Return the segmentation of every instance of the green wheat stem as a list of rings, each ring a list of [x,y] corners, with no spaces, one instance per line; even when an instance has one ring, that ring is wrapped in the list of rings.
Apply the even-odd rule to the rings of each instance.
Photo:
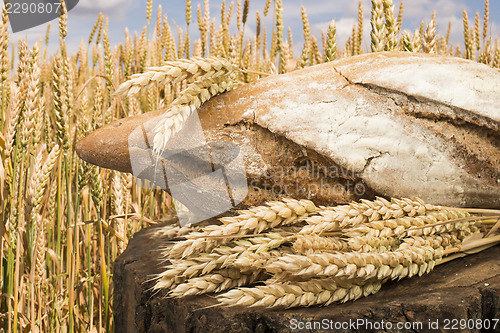
[[[63,214],[62,209],[63,211],[62,204],[62,167],[63,159],[59,159],[58,162],[57,173],[56,178],[57,184],[56,182],[57,187],[56,194],[56,225],[55,223],[56,231],[56,255],[58,259],[61,258],[61,262],[59,267],[62,267],[61,248],[61,230]],[[56,273],[58,274],[62,272],[58,271],[56,267]]]
[[[154,215],[154,213],[155,201],[154,190],[151,190],[149,201],[150,201],[150,217],[151,219]]]
[[[67,239],[70,239],[72,230],[74,235],[76,235],[76,229],[72,229],[71,226],[72,217],[71,214],[72,211],[71,206],[71,167],[70,162],[68,159],[68,155],[64,154],[64,168],[66,191],[66,211],[67,217],[66,225]],[[73,284],[72,267],[73,258],[75,251],[75,240],[72,245],[72,249],[67,249],[67,254],[66,263],[68,275],[68,284],[70,292],[73,292],[72,288]],[[72,332],[74,331],[74,305],[70,300],[69,305],[69,331]]]
[[[5,81],[3,81],[1,91],[2,89],[1,98],[1,106],[0,119],[0,132],[1,134],[4,130],[5,124],[4,126],[5,121],[6,105],[5,83]]]

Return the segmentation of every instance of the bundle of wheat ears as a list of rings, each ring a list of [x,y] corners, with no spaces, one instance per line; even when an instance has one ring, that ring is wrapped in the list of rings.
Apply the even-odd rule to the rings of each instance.
[[[219,218],[222,224],[203,227],[181,227],[172,224],[158,231],[170,239],[163,251],[167,262],[164,272],[156,276],[155,289],[168,289],[168,297],[179,297],[217,292],[216,298],[223,306],[291,307],[323,305],[357,299],[377,292],[386,281],[429,273],[435,266],[460,257],[486,249],[500,242],[500,211],[456,208],[430,205],[419,199],[386,199],[379,197],[373,201],[364,200],[334,207],[315,206],[311,201],[286,198],[241,211],[235,216]]]
[[[163,272],[156,277],[155,289],[168,289],[168,297],[179,297],[209,293],[219,293],[216,297],[220,304],[225,306],[284,307],[323,305],[357,299],[377,292],[385,282],[430,272],[438,264],[488,248],[500,242],[500,235],[496,232],[500,224],[500,211],[455,208],[430,205],[419,199],[385,199],[380,197],[373,201],[363,200],[346,205],[331,207],[317,206],[311,201],[286,198],[241,211],[238,215],[220,218],[221,225],[193,227],[168,226],[158,231],[170,239],[164,249],[166,265]],[[229,90],[237,84],[233,79],[239,67],[226,60],[213,57],[208,59],[196,58],[166,63],[164,67],[149,68],[145,73],[135,75],[117,90],[116,94],[131,95],[152,84],[167,85],[176,83],[179,77],[188,81],[186,87],[165,113],[155,129],[154,150],[161,151],[170,137],[178,131],[189,114],[213,96]]]

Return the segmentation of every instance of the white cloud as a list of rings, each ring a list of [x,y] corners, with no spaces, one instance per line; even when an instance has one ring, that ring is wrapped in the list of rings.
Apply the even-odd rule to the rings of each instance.
[[[348,39],[352,34],[353,26],[357,24],[357,18],[351,17],[346,17],[335,21],[336,28],[337,44],[339,46],[344,46]],[[319,46],[321,49],[321,42],[320,38],[322,35],[322,31],[326,32],[331,21],[323,21],[325,22],[316,23],[311,26],[311,34],[317,38],[318,38],[320,44]]]
[[[313,16],[327,14],[332,15],[332,19],[335,16],[357,16],[358,6],[358,1],[342,1],[322,0],[318,0],[320,1],[308,2],[303,4],[296,2],[284,2],[284,10],[283,14],[285,19],[290,18],[300,18],[301,12],[301,6],[303,5],[306,9],[307,14],[310,20]]]
[[[84,0],[80,0],[78,4],[71,12],[71,14],[79,16],[86,16],[97,17],[98,12],[103,12],[104,14],[110,16],[110,19],[117,20],[123,20],[126,16],[127,12],[139,5],[130,0],[114,0],[100,1]]]
[[[128,3],[130,1],[126,0],[114,0],[100,1],[84,0],[80,0],[78,4],[79,7],[82,8],[102,11],[104,10],[108,10],[114,8],[118,6],[122,6]]]
[[[494,36],[500,36],[500,23],[495,22],[491,22],[493,23],[490,23],[491,35]]]
[[[352,31],[353,24],[357,24],[358,8],[358,1],[324,0],[308,1],[300,0],[284,0],[284,33],[286,39],[288,26],[293,30],[294,50],[296,55],[301,53],[303,41],[303,35],[301,17],[301,4],[306,7],[311,26],[311,32],[318,40],[321,48],[321,31],[326,30],[331,19],[335,19],[337,28],[337,44],[339,49],[343,48]],[[121,0],[96,1],[86,0],[80,0],[78,4],[69,14],[69,27],[68,44],[76,51],[81,39],[86,41],[99,11],[103,13],[110,18],[110,38],[113,43],[118,43],[122,41],[124,28],[128,25],[130,31],[140,30],[145,23],[145,1]],[[437,33],[444,36],[448,26],[448,22],[452,22],[450,41],[453,45],[459,44],[463,50],[463,33],[462,12],[465,8],[468,12],[470,21],[473,22],[476,9],[483,18],[484,2],[475,0],[413,0],[404,2],[403,29],[413,30],[418,29],[422,19],[427,26],[430,20],[433,10],[437,12]],[[265,20],[262,14],[265,0],[251,0],[250,5],[249,17],[245,29],[245,37],[252,37],[255,33],[255,11],[259,10],[263,22],[267,28],[268,44],[270,42],[273,26],[272,7]],[[155,0],[153,8],[153,21],[155,17],[157,4],[162,4],[164,13],[168,13],[170,24],[175,20],[185,29],[183,1],[179,2],[164,0]],[[363,50],[370,50],[370,12],[371,4],[370,0],[363,0],[364,16],[364,29]],[[12,35],[11,41],[16,41],[27,36],[31,44],[45,35],[45,25]],[[490,2],[490,28],[492,36],[500,36],[500,24],[498,10],[494,11],[496,1]],[[198,34],[196,12],[196,6],[199,2],[203,9],[203,0],[192,0],[193,6],[193,13],[191,30],[193,40]],[[219,17],[221,0],[210,0],[211,16],[217,18],[217,27],[220,23]],[[54,48],[57,48],[57,21],[52,21],[51,39],[54,43]],[[395,10],[397,16],[400,0],[394,0]],[[236,12],[234,7],[232,20],[233,26]],[[226,11],[231,1],[226,0]],[[235,31],[236,27],[231,26],[231,31]],[[139,11],[141,16],[135,15]]]
[[[411,21],[430,20],[431,15],[434,10],[436,11],[438,17],[441,16],[460,16],[463,10],[468,8],[463,0],[421,0],[419,1],[412,1],[404,3],[404,18]]]

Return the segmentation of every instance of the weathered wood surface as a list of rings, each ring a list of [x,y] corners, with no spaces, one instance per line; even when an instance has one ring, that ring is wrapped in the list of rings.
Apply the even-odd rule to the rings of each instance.
[[[314,332],[318,330],[293,330],[289,323],[299,321],[320,321],[326,319],[335,322],[345,322],[365,319],[372,322],[422,322],[424,332],[430,331],[428,327],[429,320],[434,321],[439,320],[441,332],[446,319],[500,319],[500,246],[438,266],[428,275],[385,284],[379,293],[356,301],[324,307],[317,307],[282,310],[213,307],[205,309],[200,308],[215,304],[216,300],[208,296],[189,297],[182,299],[169,299],[164,297],[165,293],[154,293],[151,289],[153,283],[151,279],[152,275],[161,271],[158,252],[164,242],[161,238],[154,239],[150,236],[157,226],[138,232],[130,242],[125,252],[116,260],[114,268],[114,314],[116,332],[238,332]],[[349,329],[344,332],[367,332],[366,327],[355,329]],[[500,332],[500,322],[497,326]]]

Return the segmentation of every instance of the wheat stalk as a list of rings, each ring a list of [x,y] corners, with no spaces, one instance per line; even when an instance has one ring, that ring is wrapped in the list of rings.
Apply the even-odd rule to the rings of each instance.
[[[371,52],[379,52],[383,51],[384,47],[384,36],[386,36],[385,30],[384,19],[384,4],[382,0],[371,0],[372,5],[371,18],[371,29],[372,27],[371,34]]]
[[[327,35],[327,43],[326,41],[327,47],[325,53],[325,62],[332,61],[336,59],[337,57],[336,34],[336,27],[335,22],[336,21],[332,20],[329,25]]]
[[[164,226],[162,228],[158,228],[152,233],[152,237],[156,238],[160,238],[171,239],[181,237],[191,232],[194,232],[199,231],[200,227],[196,226],[184,226],[182,227],[176,224],[172,224]]]
[[[98,210],[99,210],[102,205],[103,198],[104,194],[103,183],[101,175],[98,168],[94,166],[95,167],[91,167],[90,183],[91,189],[91,196],[93,201],[97,211]],[[97,212],[98,214],[99,216],[99,212]]]
[[[217,246],[231,241],[232,237],[227,237],[220,239],[212,238],[215,236],[239,236],[252,233],[260,233],[266,230],[274,228],[281,225],[290,225],[306,218],[317,209],[312,202],[305,200],[297,200],[284,198],[280,201],[275,201],[266,203],[267,206],[262,206],[254,207],[248,210],[240,211],[238,216],[221,218],[220,221],[225,224],[221,226],[214,225],[214,226],[205,227],[201,233],[193,233],[190,238],[174,245],[168,255],[172,258],[188,257],[201,251],[207,251]]]
[[[500,68],[500,45],[497,40],[495,50],[494,60],[492,65],[493,67]]]
[[[362,1],[360,0],[358,4],[358,25],[356,41],[357,46],[356,49],[358,50],[358,54],[362,54],[362,49],[363,29],[363,8]]]
[[[432,15],[431,21],[428,26],[425,32],[423,37],[424,37],[423,51],[426,53],[436,53],[436,12],[434,11]]]
[[[97,19],[98,23],[97,33],[96,40],[96,44],[99,44],[102,36],[104,22],[105,18],[103,14],[101,12]],[[90,38],[89,39],[90,41]]]
[[[362,285],[347,282],[337,283],[329,278],[324,280],[313,280],[306,282],[297,282],[289,284],[281,283],[276,283],[266,286],[258,286],[254,288],[244,288],[234,289],[226,293],[217,296],[217,300],[223,305],[228,306],[239,306],[262,307],[270,308],[277,307],[284,307],[289,308],[299,306],[326,305],[339,301],[344,302],[348,300],[356,299],[364,295],[375,293],[380,289],[381,285],[379,281],[375,281]]]
[[[311,55],[312,60],[311,61],[311,65],[313,65],[321,63],[323,59],[321,58],[323,58],[319,49],[318,42],[316,38],[316,37],[313,36],[311,39],[311,48],[312,46],[310,57]]]
[[[27,194],[30,199],[31,204],[34,213],[38,213],[40,204],[48,183],[50,174],[53,169],[60,154],[60,146],[56,145],[50,152],[46,158],[42,167],[41,160],[42,162],[41,155],[35,159],[35,167],[33,177],[29,185]],[[41,154],[45,149],[44,147],[40,150]]]
[[[401,29],[403,21],[404,3],[402,0],[400,3],[400,5],[396,22],[395,32],[396,34],[401,31]]]
[[[187,88],[181,92],[181,96],[172,102],[169,109],[158,123],[153,130],[153,149],[158,155],[165,150],[168,140],[178,132],[182,127],[182,125],[193,112],[205,102],[214,96],[224,92],[232,90],[235,86],[235,83],[230,76],[231,72],[225,74],[221,71],[216,73],[217,77],[208,78],[204,77],[189,84]]]
[[[240,270],[228,268],[229,269],[224,269],[216,270],[209,274],[200,277],[190,278],[186,282],[179,284],[169,292],[169,296],[174,297],[180,297],[210,293],[217,293],[225,290],[252,284],[257,281],[261,280],[264,276],[260,270],[255,270],[247,274],[240,272]]]
[[[395,237],[377,237],[369,235],[363,235],[351,237],[346,241],[347,245],[347,249],[354,251],[363,252],[382,252],[391,251],[395,249],[399,246],[401,242],[399,238]]]
[[[475,45],[474,52],[479,51],[481,47],[480,36],[480,17],[479,12],[476,12],[474,24],[474,28],[472,32],[474,45]]]
[[[147,68],[146,72],[132,75],[131,79],[121,84],[115,92],[114,95],[132,95],[136,94],[141,90],[149,87],[155,84],[160,85],[175,84],[185,80],[192,82],[198,79],[204,79],[217,78],[231,72],[236,69],[231,63],[224,59],[215,57],[201,58],[197,57],[189,59],[183,59],[175,61],[169,61],[160,67],[151,67]]]
[[[64,102],[64,90],[65,90],[63,77],[64,73],[64,68],[62,56],[59,53],[56,57],[53,72],[53,79],[52,84],[55,92],[54,97],[54,102],[56,122],[56,132],[58,140],[58,144],[61,146],[65,144],[67,140],[66,133],[66,119],[65,121],[66,106]]]
[[[223,42],[222,40],[223,46],[224,54],[227,55],[229,54],[229,50],[231,39],[229,29],[229,24],[234,6],[234,2],[232,1],[228,9],[227,14],[223,12],[221,12],[221,18],[223,34]]]
[[[396,26],[394,14],[394,6],[392,0],[384,0],[383,3],[385,20],[386,36],[386,41],[384,51],[393,51],[395,47],[396,42],[395,35],[397,27]]]
[[[152,13],[152,0],[147,0],[146,13],[147,24],[149,25],[151,19]]]
[[[39,51],[37,45],[35,45],[31,54],[29,73],[27,81],[28,81],[27,90],[27,94],[23,116],[24,120],[21,127],[21,144],[25,147],[31,138],[35,124],[35,118],[40,111],[39,104],[39,89],[38,89],[40,74],[40,68],[38,62],[38,55]]]
[[[103,16],[99,13],[98,17],[92,28],[90,35],[89,34],[88,44],[91,44],[100,23]],[[98,44],[98,39],[97,42]]]
[[[124,208],[125,210],[125,196],[124,191],[125,189],[122,182],[122,177],[115,171],[112,178],[112,191],[114,203],[114,211],[116,215],[120,215],[125,213]],[[126,238],[125,231],[124,220],[120,218],[116,218],[116,230],[117,234],[121,235],[124,240]],[[124,242],[119,242],[118,247],[121,253],[126,248]]]
[[[27,41],[23,40],[20,40],[18,45],[19,61],[17,72],[17,78],[21,80],[18,81],[18,85],[20,90],[20,98],[17,102],[22,116],[24,111],[29,81],[25,79],[20,79],[21,78],[25,78],[29,77],[30,65],[31,60],[30,58],[30,54]]]
[[[9,117],[6,122],[4,132],[5,130],[5,156],[11,156],[12,150],[16,142],[14,142],[19,122],[20,119],[21,109],[20,105],[17,103],[9,103],[8,109]],[[16,86],[12,85],[10,89],[14,91],[11,93],[13,101],[17,101],[21,100],[20,95],[20,89]]]
[[[2,6],[2,18],[0,28],[0,70],[2,85],[6,81],[8,77],[9,67],[9,62],[8,50],[9,40],[8,27],[9,17],[4,3]]]
[[[465,50],[465,58],[470,60],[472,58],[473,38],[471,38],[469,30],[468,16],[466,10],[464,10],[463,13],[464,36]]]
[[[422,47],[421,36],[420,30],[416,30],[413,36],[413,40],[414,52],[418,52],[420,51]]]
[[[485,40],[488,34],[489,15],[489,0],[485,0],[485,5],[484,18],[483,29],[483,33],[482,35],[483,41]]]
[[[267,16],[270,6],[271,2],[271,0],[266,0],[265,6],[263,12],[264,16]]]
[[[391,279],[399,279],[428,273],[443,260],[443,256],[475,245],[461,245],[473,235],[478,235],[480,230],[476,224],[485,217],[471,217],[469,212],[477,212],[473,210],[447,208],[425,204],[421,199],[378,199],[342,206],[317,208],[310,202],[301,202],[285,198],[280,202],[269,202],[267,206],[255,207],[240,212],[238,216],[221,218],[222,226],[206,226],[201,231],[185,234],[186,239],[168,248],[165,253],[171,263],[158,277],[156,288],[171,288],[170,296],[179,297],[220,291],[254,283],[263,278],[265,285],[252,288],[239,288],[216,296],[222,306],[286,307],[322,305],[359,298],[378,291],[383,283]],[[329,215],[331,220],[337,219],[346,224],[341,230],[337,221],[334,236],[303,233],[311,226],[321,224],[317,219]],[[276,228],[305,219],[309,224],[301,228],[300,232]],[[278,231],[257,237],[242,237],[252,231],[259,233],[269,229]],[[290,220],[284,224],[280,216]],[[495,212],[491,211],[490,216],[496,217]]]
[[[290,254],[270,260],[265,266],[266,271],[275,275],[276,279],[284,281],[297,278],[306,279],[317,277],[345,278],[350,280],[355,279],[362,281],[376,278],[381,281],[387,278],[400,279],[404,277],[427,273],[434,267],[435,263],[442,258],[444,249],[439,238],[404,238],[396,250],[377,253],[371,252],[315,253],[307,255],[300,255]],[[454,246],[460,243],[458,239]]]
[[[298,253],[306,254],[318,252],[327,252],[344,251],[348,249],[350,245],[347,241],[336,237],[325,237],[313,234],[298,234],[296,239],[293,243],[294,250]]]
[[[440,208],[435,206],[426,204],[421,200],[417,198],[413,200],[407,198],[399,199],[394,198],[389,201],[380,197],[373,201],[363,200],[359,203],[354,202],[348,205],[321,208],[317,213],[320,214],[306,219],[309,226],[304,227],[301,232],[305,234],[314,233],[320,233],[348,227],[371,221],[386,220],[407,216],[411,217],[425,214],[429,211],[437,210]]]
[[[283,237],[282,242],[278,243],[277,241],[273,242],[276,249],[268,250],[270,244],[266,244],[255,251],[247,251],[238,256],[232,264],[232,267],[239,269],[242,272],[248,273],[250,271],[257,269],[263,269],[272,259],[283,256],[285,254],[293,254],[294,250],[287,246],[283,245],[288,239]]]
[[[406,235],[411,236],[416,236],[424,234],[428,235],[446,231],[449,231],[468,227],[468,222],[460,222],[464,217],[468,217],[468,213],[458,210],[443,210],[435,212],[431,212],[423,216],[409,217],[400,218],[391,220],[370,222],[353,228],[341,231],[343,235],[350,237],[368,236],[375,237],[389,237]],[[452,222],[458,219],[457,223],[452,223],[440,224],[437,222]],[[423,228],[413,229],[415,227],[421,227]]]
[[[415,51],[412,37],[409,31],[407,30],[405,30],[402,35],[402,43],[403,51],[412,52],[414,52]]]
[[[44,222],[41,217],[37,212],[34,217],[35,224],[39,227],[37,228],[36,241],[34,250],[35,268],[36,266],[35,273],[35,281],[38,286],[41,285],[45,278],[46,273],[46,269],[45,267],[46,263],[45,258],[46,253],[45,244],[46,239],[45,238],[45,231]]]
[[[241,256],[249,252],[256,252],[254,253],[266,252],[271,249],[279,246],[287,240],[278,234],[269,234],[264,237],[254,237],[242,240],[238,240],[234,241],[234,246],[221,246],[214,248],[211,253],[200,254],[195,257],[191,257],[183,260],[176,260],[172,261],[170,254],[168,259],[173,263],[166,267],[164,272],[160,273],[157,277],[157,282],[154,289],[168,288],[185,280],[191,278],[209,273],[216,269],[223,269],[228,267]],[[169,254],[173,253],[176,250],[171,250]]]

